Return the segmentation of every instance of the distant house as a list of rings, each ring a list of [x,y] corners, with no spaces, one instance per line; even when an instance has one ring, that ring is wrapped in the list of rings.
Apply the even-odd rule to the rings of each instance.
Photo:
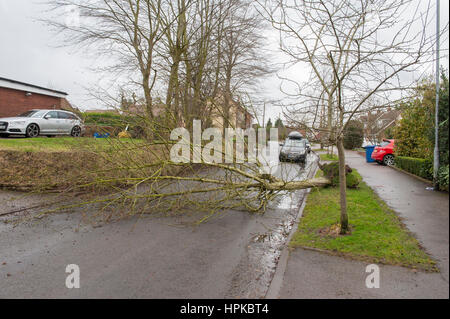
[[[60,109],[73,110],[73,108],[66,98],[68,94],[64,92],[14,80],[0,77],[0,117],[4,117],[15,116],[32,109]]]
[[[141,103],[131,104],[127,107],[127,109],[122,108],[122,112],[127,115],[132,115],[145,116],[146,114],[146,107],[144,102],[139,102]],[[166,109],[164,104],[160,103],[154,103],[152,106],[152,115],[155,117],[161,116],[164,112]]]
[[[225,123],[225,127],[232,127],[246,129],[252,127],[253,117],[251,114],[239,101],[231,100],[230,103],[228,112],[229,118],[229,123]],[[211,115],[211,123],[213,127],[224,128],[224,116],[225,112],[224,107],[224,101],[223,96],[219,95],[211,107],[212,108]]]
[[[253,121],[253,117],[249,111],[239,102],[231,100],[229,104],[229,119],[230,123],[226,123],[225,127],[232,127],[245,129],[251,127]],[[123,98],[120,107],[116,109],[91,110],[87,110],[86,113],[92,112],[97,113],[115,113],[124,115],[139,116],[146,116],[146,107],[145,103],[142,99],[128,100]],[[224,116],[224,100],[222,96],[218,96],[214,102],[208,101],[207,113],[203,114],[205,122],[201,124],[219,128],[223,128]],[[154,102],[152,106],[152,115],[156,118],[163,117],[167,109],[166,104],[159,102]],[[187,123],[180,123],[181,127]],[[182,119],[182,114],[179,115]]]
[[[392,136],[387,136],[386,132],[391,128],[394,127],[397,121],[401,119],[401,111],[394,109],[387,108],[389,109],[383,111],[379,110],[375,112],[369,112],[359,117],[359,121],[363,122],[364,128],[364,145],[371,144],[375,144],[380,142],[384,138],[389,138]]]

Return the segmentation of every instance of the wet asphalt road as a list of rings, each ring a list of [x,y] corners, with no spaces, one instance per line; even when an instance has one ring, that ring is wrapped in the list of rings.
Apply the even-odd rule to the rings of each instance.
[[[80,214],[58,214],[36,221],[18,224],[2,223],[12,217],[0,217],[0,298],[264,298],[276,267],[279,256],[298,213],[305,191],[286,193],[272,203],[264,215],[235,211],[227,211],[198,226],[192,226],[191,222],[197,220],[199,216],[196,212],[176,217],[149,217],[125,220],[96,227],[81,222]],[[23,198],[17,193],[0,191],[0,210],[11,210],[24,205],[32,205],[52,198],[35,196]],[[314,173],[316,166],[316,155],[310,154],[306,168],[296,164],[282,163],[280,174],[291,179],[302,179]],[[80,289],[69,289],[65,287],[66,276],[65,269],[68,264],[77,264],[80,269]]]

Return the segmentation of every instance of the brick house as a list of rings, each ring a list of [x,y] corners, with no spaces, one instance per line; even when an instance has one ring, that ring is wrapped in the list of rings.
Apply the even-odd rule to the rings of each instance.
[[[15,116],[31,109],[58,109],[73,110],[73,108],[67,100],[66,98],[68,94],[64,92],[42,87],[35,85],[0,77],[0,117],[8,117]]]
[[[368,145],[378,144],[384,138],[392,138],[392,136],[387,136],[387,130],[395,126],[397,122],[401,119],[401,114],[400,110],[388,108],[382,111],[378,110],[375,112],[369,112],[359,117],[359,121],[363,122],[364,128],[364,145],[370,144]]]
[[[252,126],[253,119],[253,115],[243,106],[241,102],[231,99],[229,103],[229,120],[230,124],[226,123],[225,127],[232,127],[246,129]],[[224,127],[224,99],[222,95],[219,95],[216,99],[214,103],[211,107],[211,116],[210,114],[211,124],[213,127],[222,128]]]

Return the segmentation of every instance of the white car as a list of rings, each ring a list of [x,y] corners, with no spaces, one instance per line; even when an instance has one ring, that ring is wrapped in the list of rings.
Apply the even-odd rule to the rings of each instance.
[[[40,135],[51,137],[57,135],[70,135],[74,137],[78,137],[82,135],[84,131],[84,125],[82,121],[78,116],[71,112],[62,110],[51,110],[37,109],[28,111],[16,117],[0,118],[0,135],[4,136],[15,135],[24,135],[27,137],[36,137]]]

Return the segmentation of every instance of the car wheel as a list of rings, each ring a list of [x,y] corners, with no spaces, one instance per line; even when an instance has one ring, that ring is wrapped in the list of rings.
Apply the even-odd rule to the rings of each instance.
[[[33,138],[38,136],[40,131],[39,126],[37,124],[31,123],[33,124],[29,124],[26,129],[26,137]]]
[[[79,126],[75,126],[72,128],[71,135],[73,137],[80,137],[81,135],[81,128]]]
[[[383,164],[389,166],[393,166],[394,164],[394,156],[390,154],[389,154],[385,156],[384,156],[383,160]]]

